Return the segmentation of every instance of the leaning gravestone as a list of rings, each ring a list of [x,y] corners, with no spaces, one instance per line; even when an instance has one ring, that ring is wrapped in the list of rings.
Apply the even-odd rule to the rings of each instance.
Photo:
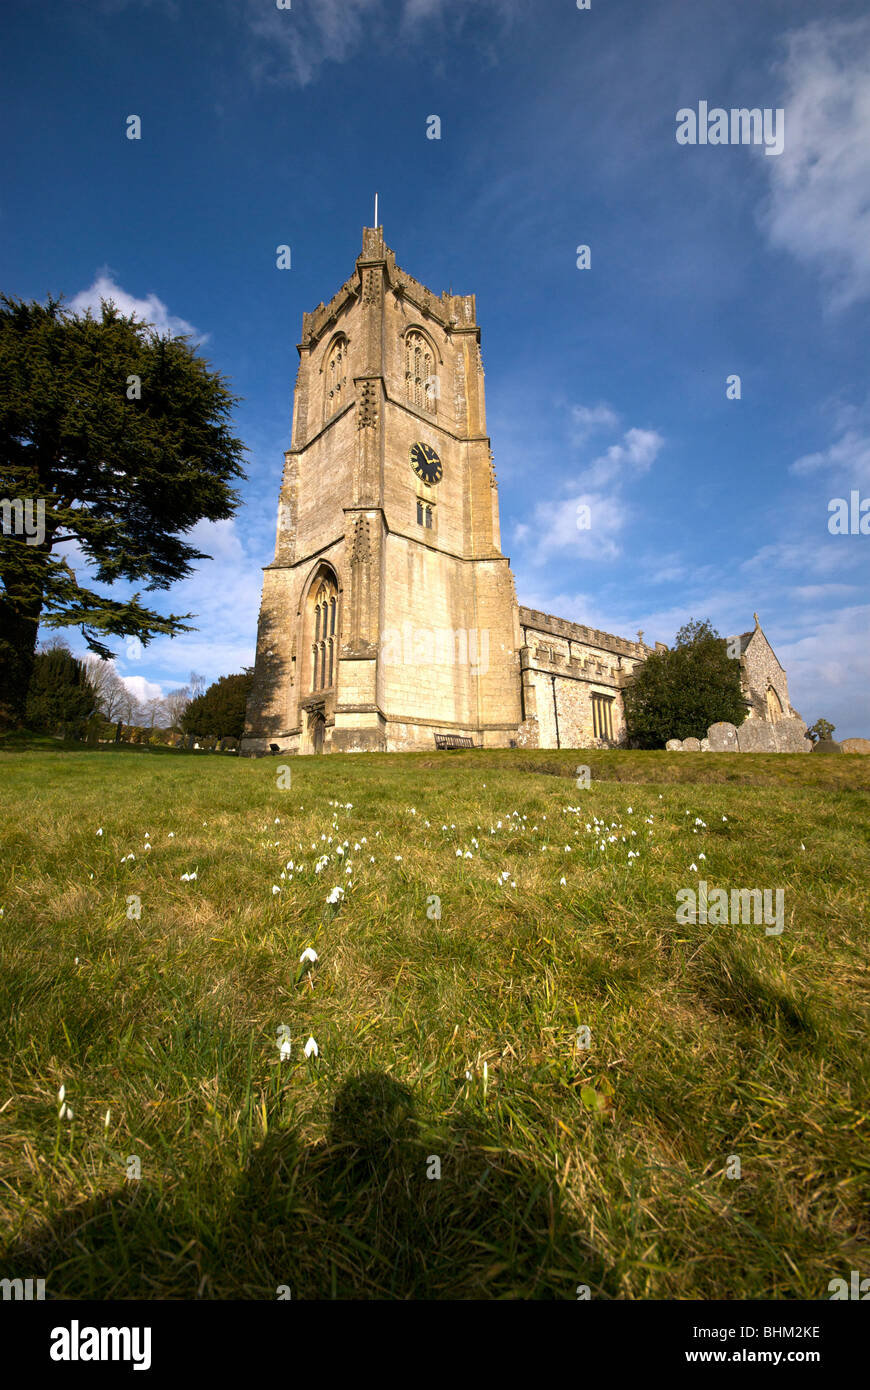
[[[667,751],[682,751],[682,741],[677,739],[669,739],[666,743],[665,747]]]
[[[738,735],[736,727],[731,723],[722,721],[715,723],[709,727],[707,735],[709,746],[709,751],[718,751],[734,752],[738,751]]]
[[[795,718],[786,718],[775,722],[772,726],[776,748],[778,752],[789,753],[802,753],[812,751],[812,741],[807,737],[806,728],[802,720]]]
[[[683,740],[683,751],[690,752],[697,752],[701,751],[701,742],[696,738],[690,737]]]
[[[843,740],[840,745],[842,752],[848,754],[870,754],[870,740],[859,737]]]
[[[738,747],[740,752],[777,752],[772,726],[768,723],[759,719],[751,719],[742,724],[737,732]]]

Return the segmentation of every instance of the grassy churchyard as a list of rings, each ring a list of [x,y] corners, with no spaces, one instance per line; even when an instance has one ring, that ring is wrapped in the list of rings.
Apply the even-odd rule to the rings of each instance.
[[[2,1075],[2,1273],[46,1278],[46,1297],[149,1298],[294,1298],[576,1298],[581,1285],[595,1298],[827,1299],[830,1280],[868,1267],[868,885],[870,881],[870,760],[858,757],[512,751],[254,760],[186,753],[9,745],[0,743]],[[677,893],[714,888],[782,891],[781,925],[677,921]]]

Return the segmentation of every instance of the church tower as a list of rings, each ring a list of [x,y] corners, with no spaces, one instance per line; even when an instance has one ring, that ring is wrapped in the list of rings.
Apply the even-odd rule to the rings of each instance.
[[[474,296],[435,295],[397,265],[380,227],[366,228],[354,273],[326,305],[304,315],[290,439],[280,493],[275,559],[265,568],[254,682],[241,752],[389,751],[435,748],[435,734],[458,734],[486,746],[506,746],[522,721],[519,612],[508,559],[501,553],[497,488],[485,418],[484,379]]]

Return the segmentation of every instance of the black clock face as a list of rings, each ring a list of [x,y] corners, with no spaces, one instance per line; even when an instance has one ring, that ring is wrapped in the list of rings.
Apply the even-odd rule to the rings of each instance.
[[[437,452],[430,446],[421,442],[417,442],[410,447],[410,462],[413,470],[420,480],[430,486],[439,483],[443,474],[443,467]]]

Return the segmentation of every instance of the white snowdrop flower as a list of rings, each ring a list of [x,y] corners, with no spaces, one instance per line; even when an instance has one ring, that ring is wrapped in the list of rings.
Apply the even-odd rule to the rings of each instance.
[[[94,878],[94,874],[90,872],[89,876],[90,880]]]
[[[460,857],[462,856],[462,852],[461,850],[457,848],[455,852],[455,857]]]
[[[191,881],[195,881],[197,878],[197,872],[195,871],[191,873],[182,874],[181,881],[187,882]]]
[[[69,1122],[74,1118],[74,1112],[72,1107],[64,1103],[59,1112],[59,1118],[60,1118]]]
[[[727,816],[723,815],[722,817],[722,821],[725,822],[727,822]]]
[[[367,842],[367,841],[366,837],[362,837],[361,840],[361,844],[366,846]]]
[[[471,851],[466,851],[464,857],[467,858],[473,858]]]
[[[150,832],[144,832],[144,838],[146,839],[150,839]]]
[[[805,851],[805,846],[802,842],[800,845],[800,849],[801,851]]]
[[[344,895],[344,888],[335,885],[329,894],[326,900],[328,904],[335,904],[339,902]]]
[[[286,1039],[281,1043],[279,1056],[281,1061],[289,1060],[291,1055],[291,1044],[289,1039]]]
[[[355,843],[354,846],[354,850],[355,852],[359,852],[361,848],[361,847],[360,843]]]
[[[168,837],[169,838],[175,838],[175,832],[169,832]]]
[[[326,835],[323,833],[322,832],[320,839],[321,837],[321,841],[325,841],[326,839]]]
[[[337,855],[343,857],[344,853],[344,849],[340,844],[336,850]]]
[[[279,894],[280,894],[281,890],[279,885],[273,885],[271,890],[273,896]]]
[[[516,886],[516,882],[512,881],[511,883],[511,887],[515,889],[517,885]]]
[[[303,963],[307,961],[316,962],[318,955],[315,949],[310,946],[303,951],[300,957],[300,963]]]
[[[701,860],[705,860],[706,859],[706,855],[704,853],[700,853],[698,857],[700,861]]]
[[[372,857],[371,855],[369,863],[375,863],[375,859],[373,855]]]
[[[104,829],[100,828],[96,831],[96,836],[101,837],[103,834],[103,830]]]
[[[309,1037],[304,1047],[304,1053],[306,1057],[317,1056],[319,1055],[319,1047],[312,1035]]]
[[[402,856],[400,855],[395,855],[394,858],[395,862],[402,862]]]
[[[630,805],[627,809],[627,814],[631,814],[633,813],[633,809]]]
[[[566,880],[563,876],[560,880],[560,886],[566,886]]]
[[[74,964],[78,966],[79,960],[80,959],[76,956],[74,959]],[[2,915],[2,910],[0,910],[0,915]]]
[[[690,872],[697,872],[698,868],[697,864],[693,862],[690,866],[689,869]]]
[[[570,852],[572,847],[570,845],[566,845],[564,848],[565,852]]]
[[[466,1080],[471,1081],[472,1079],[472,1073],[470,1070],[466,1070],[465,1075]]]
[[[275,824],[279,824],[281,823],[280,818],[276,817],[273,823]]]
[[[658,799],[663,799],[663,795],[662,794],[658,794]]]
[[[455,823],[451,823],[451,829],[455,829]]]
[[[208,822],[202,822],[203,828],[207,827],[208,823]]]
[[[352,866],[348,865],[345,870],[346,875],[350,875],[352,872]]]
[[[110,1122],[111,1111],[108,1108],[104,1117],[104,1128],[108,1129]]]
[[[447,828],[446,824],[441,826],[442,830],[446,832]]]
[[[66,1085],[62,1084],[57,1093],[57,1097],[60,1102],[63,1102],[65,1097],[65,1086]]]

